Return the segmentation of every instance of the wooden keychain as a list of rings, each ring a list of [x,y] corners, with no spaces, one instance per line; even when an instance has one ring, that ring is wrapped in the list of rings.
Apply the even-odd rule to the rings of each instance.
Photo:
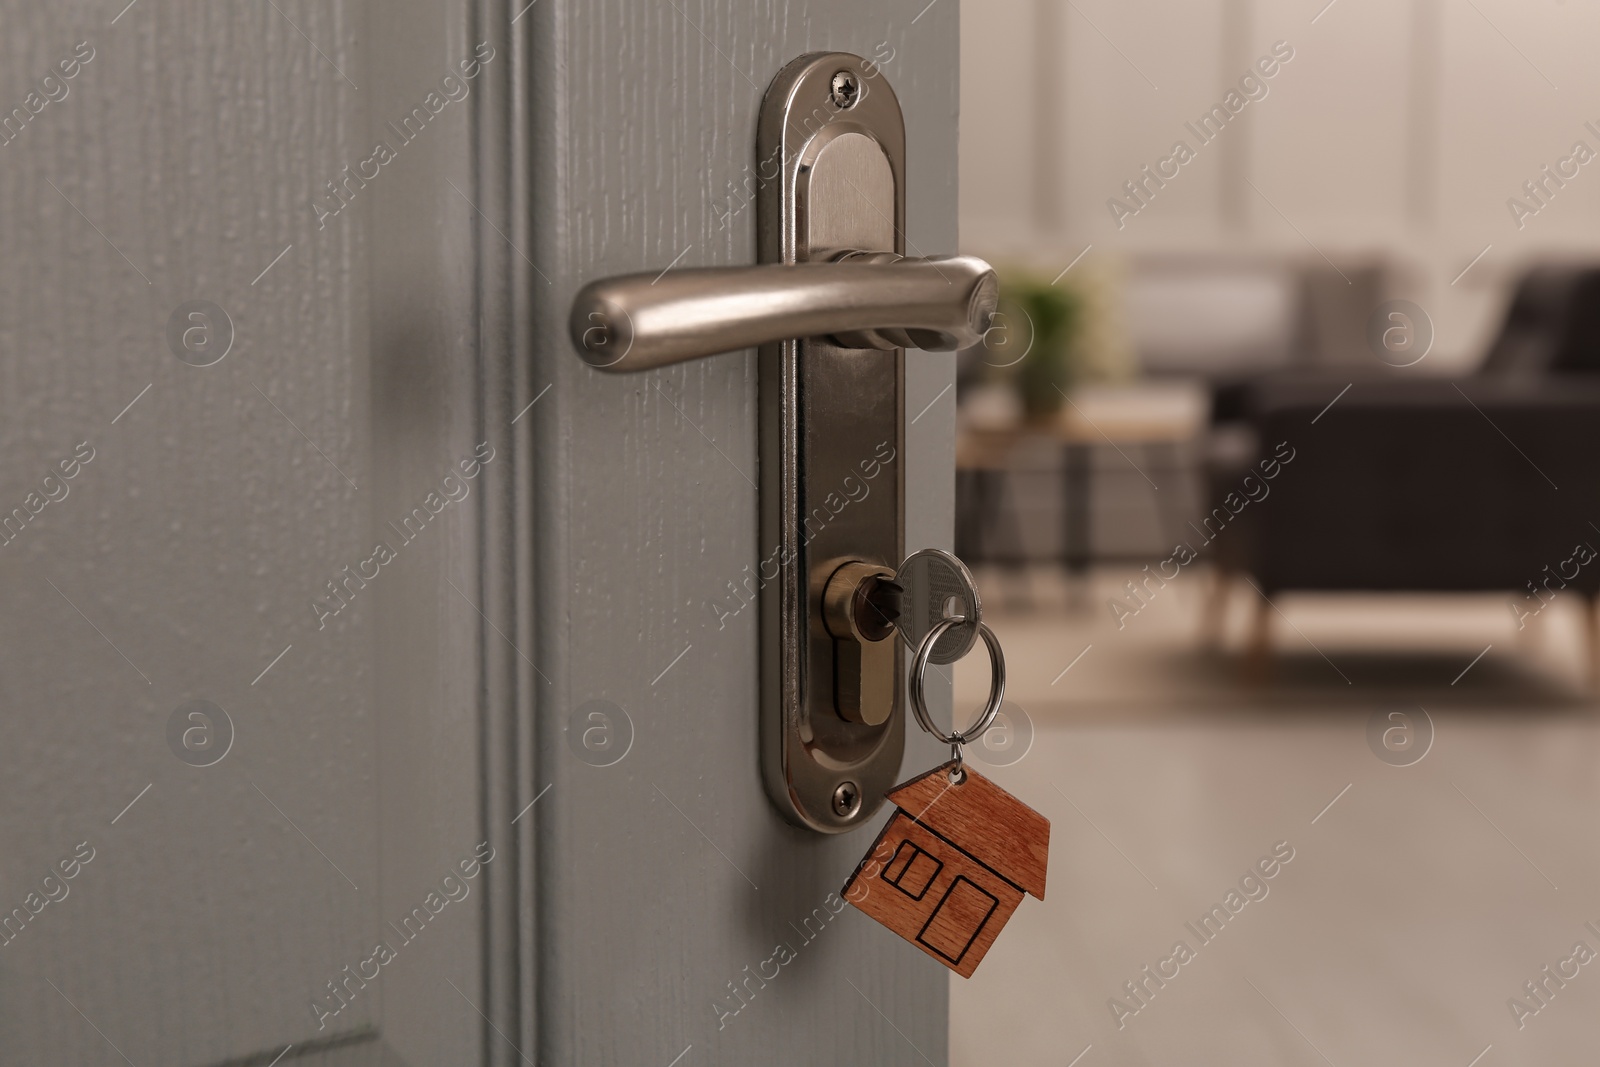
[[[987,623],[977,623],[992,663],[991,696],[978,720],[964,732],[945,734],[936,728],[927,710],[923,680],[935,644],[948,629],[965,621],[961,615],[943,618],[918,643],[911,671],[909,702],[922,728],[951,746],[951,760],[890,790],[886,797],[898,807],[841,893],[849,902],[963,977],[971,976],[1027,893],[1044,900],[1050,821],[962,763],[962,746],[980,737],[996,718],[1004,696],[1005,664],[998,640]]]

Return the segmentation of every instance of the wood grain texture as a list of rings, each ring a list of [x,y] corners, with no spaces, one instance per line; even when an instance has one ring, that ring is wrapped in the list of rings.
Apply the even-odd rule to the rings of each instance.
[[[511,385],[487,373],[513,364],[503,290],[513,252],[495,226],[507,230],[503,176],[492,182],[474,147],[486,135],[478,129],[512,93],[510,13],[502,6],[457,0],[385,0],[363,5],[364,144],[339,166],[368,157],[378,139],[394,145],[399,157],[360,193],[366,214],[350,219],[365,229],[370,317],[374,537],[387,537],[431,492],[469,494],[449,504],[375,587],[366,653],[372,660],[378,725],[379,933],[390,932],[444,874],[486,840],[495,851],[463,900],[451,903],[382,979],[379,1045],[399,1063],[512,1063],[517,1057],[484,1018],[516,1036],[516,1016],[503,1002],[515,989],[504,964],[489,966],[490,945],[504,954],[517,927],[506,897],[519,885],[509,761],[515,758],[514,708],[499,679],[507,661],[521,662],[508,634],[528,649],[532,642],[514,625],[510,607],[520,573],[491,551],[513,493],[518,450]],[[442,80],[485,43],[495,51],[474,79],[465,79],[422,132],[401,146],[392,126],[446,87]],[[463,458],[487,455],[473,479],[461,477]]]
[[[950,779],[955,762],[948,762],[892,790],[887,797],[899,807],[842,891],[846,900],[958,974],[970,978],[1027,892],[1043,900],[1049,836],[1048,820],[968,767],[957,782]]]
[[[317,1034],[309,998],[376,937],[375,720],[365,603],[319,634],[309,601],[368,542],[369,411],[362,230],[349,226],[308,241],[301,211],[331,165],[362,141],[358,96],[270,5],[210,7],[144,0],[111,25],[121,5],[79,2],[44,5],[6,0],[0,99],[9,110],[79,40],[95,49],[63,99],[51,103],[0,152],[0,222],[9,252],[0,266],[0,496],[10,508],[74,442],[89,440],[97,452],[64,498],[0,551],[0,643],[8,654],[3,698],[14,741],[0,755],[0,897],[9,908],[48,865],[84,839],[98,850],[69,895],[0,954],[0,1061],[121,1064],[107,1038],[136,1063],[210,1064]],[[198,696],[217,702],[231,715],[237,737],[228,757],[212,768],[186,767],[167,749],[166,720],[179,703]],[[162,332],[174,307],[193,298],[216,301],[234,318],[234,349],[215,367],[191,368],[170,353]],[[280,3],[281,8],[359,83],[350,3]],[[362,997],[328,1027],[333,1033],[372,1027],[377,1000]],[[254,286],[250,283],[292,241],[298,247]],[[250,683],[289,644],[296,646],[256,685]]]
[[[757,617],[750,607],[719,623],[715,605],[763,554],[757,544],[755,355],[748,352],[632,376],[602,376],[580,363],[563,332],[572,294],[588,279],[630,271],[755,262],[754,133],[762,93],[781,66],[808,50],[841,49],[871,57],[880,41],[895,49],[884,69],[907,113],[909,243],[928,256],[955,250],[956,4],[935,4],[918,21],[880,1],[636,3],[632,1],[535,4],[522,21],[533,21],[535,245],[531,255],[552,283],[533,285],[539,311],[534,384],[554,387],[533,410],[540,663],[538,779],[551,790],[538,804],[541,1030],[537,1057],[546,1063],[670,1063],[692,1045],[682,1064],[943,1063],[946,1049],[946,975],[917,952],[845,907],[835,892],[867,843],[863,832],[830,839],[785,824],[766,799],[757,765]],[[909,360],[907,421],[927,409],[908,434],[908,548],[950,544],[953,358],[943,355]],[[568,721],[581,704],[601,698],[622,707],[633,724],[633,749],[608,768],[581,763],[569,743]],[[913,737],[908,758],[925,767],[937,758],[937,747]]]
[[[958,843],[960,847],[1034,897],[1044,900],[1050,827],[1049,820],[964,763],[959,781],[951,781],[950,773],[956,765],[952,760],[889,791],[888,799],[928,827]]]
[[[738,356],[643,379],[598,381],[571,357],[565,308],[578,282],[628,268],[751,261],[754,209],[741,196],[760,89],[787,59],[813,48],[872,54],[885,41],[896,57],[883,65],[907,106],[910,239],[926,255],[954,251],[955,4],[938,5],[913,25],[871,5],[511,5],[412,0],[377,11],[352,0],[197,8],[143,0],[120,13],[85,2],[0,6],[8,18],[0,87],[17,101],[57,57],[89,37],[99,51],[22,140],[0,149],[0,208],[10,249],[0,287],[1,490],[20,501],[43,468],[86,437],[96,459],[3,558],[2,696],[17,743],[1,753],[5,892],[19,900],[75,841],[106,837],[69,897],[0,953],[0,1060],[117,1063],[265,1063],[331,1035],[363,1039],[315,1057],[370,1062],[667,1062],[693,1042],[693,1063],[942,1061],[946,1042],[942,975],[829,893],[852,861],[857,842],[804,836],[766,806],[756,770],[753,615],[717,628],[708,602],[756,558],[752,360]],[[480,38],[519,56],[475,107],[445,112],[320,228],[309,205]],[[918,359],[908,378],[908,545],[948,547],[953,357]],[[482,440],[495,445],[470,504],[447,512],[323,631],[309,602]],[[307,1003],[365,956],[484,835],[532,847],[503,851],[461,900],[320,1031]],[[227,707],[238,743],[223,764],[199,770],[166,748],[166,716],[180,700],[204,695]],[[236,345],[209,369],[180,364],[164,346],[165,319],[183,298],[219,301],[234,316]],[[566,745],[565,718],[584,698],[608,695],[630,710],[637,746],[623,764],[581,764]],[[779,979],[760,983],[776,941],[794,945]]]
[[[9,910],[54,861],[85,839],[98,850],[64,898],[0,953],[0,1063],[265,1064],[286,1047],[394,1030],[348,1048],[388,1049],[384,1062],[479,1062],[487,1026],[463,997],[481,1000],[483,878],[430,922],[376,982],[352,983],[350,1004],[319,1028],[309,1001],[366,956],[481,838],[481,618],[450,584],[479,599],[477,494],[446,511],[321,629],[310,602],[353,565],[478,442],[472,212],[442,178],[469,188],[471,116],[458,104],[321,229],[310,204],[343,169],[372,154],[374,127],[422,97],[466,46],[466,4],[443,0],[384,5],[369,49],[367,5],[359,0],[294,0],[199,7],[179,1],[0,3],[0,107],[11,108],[80,40],[96,54],[17,139],[0,147],[0,466],[0,498],[9,510],[79,440],[97,449],[69,492],[0,551],[0,644],[7,652],[0,696],[11,730],[0,756],[0,899]],[[200,696],[222,705],[237,731],[233,749],[213,768],[186,767],[168,750],[167,718],[179,703]],[[176,304],[198,298],[218,302],[233,319],[235,344],[220,364],[189,367],[170,352],[163,331]]]

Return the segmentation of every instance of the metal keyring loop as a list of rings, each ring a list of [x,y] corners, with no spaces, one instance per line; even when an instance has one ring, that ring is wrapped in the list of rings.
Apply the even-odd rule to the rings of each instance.
[[[995,720],[1003,701],[1006,679],[1005,662],[999,641],[987,624],[978,622],[977,629],[988,650],[991,662],[991,686],[989,699],[976,721],[963,732],[946,734],[936,728],[926,706],[924,679],[934,645],[949,628],[965,621],[963,616],[945,617],[932,628],[917,647],[911,670],[909,699],[912,709],[920,725],[930,734],[944,743],[957,746],[969,743],[983,734]]]

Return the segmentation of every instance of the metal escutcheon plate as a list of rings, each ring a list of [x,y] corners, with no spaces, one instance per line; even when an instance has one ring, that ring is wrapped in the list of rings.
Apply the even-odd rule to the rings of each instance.
[[[764,782],[772,802],[789,821],[816,831],[839,834],[869,821],[899,776],[906,718],[903,677],[906,651],[894,643],[896,694],[889,718],[877,723],[849,721],[835,708],[835,640],[824,623],[823,592],[830,575],[850,560],[893,567],[903,553],[903,350],[847,350],[816,337],[764,346],[759,352],[761,551],[778,572],[761,591],[761,745]],[[757,142],[759,260],[764,263],[802,263],[833,259],[850,250],[904,253],[904,127],[900,107],[882,71],[857,55],[819,52],[791,62],[774,80],[762,103]],[[842,107],[832,88],[840,71],[859,86]]]

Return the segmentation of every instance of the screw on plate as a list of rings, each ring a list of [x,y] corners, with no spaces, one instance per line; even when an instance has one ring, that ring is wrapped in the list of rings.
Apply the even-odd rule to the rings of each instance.
[[[830,98],[833,104],[842,110],[848,110],[858,102],[860,85],[855,72],[847,69],[837,71],[832,77],[830,88]]]
[[[861,798],[857,785],[852,781],[845,781],[836,788],[833,795],[833,808],[836,814],[844,818],[848,818],[852,816],[859,810]]]

